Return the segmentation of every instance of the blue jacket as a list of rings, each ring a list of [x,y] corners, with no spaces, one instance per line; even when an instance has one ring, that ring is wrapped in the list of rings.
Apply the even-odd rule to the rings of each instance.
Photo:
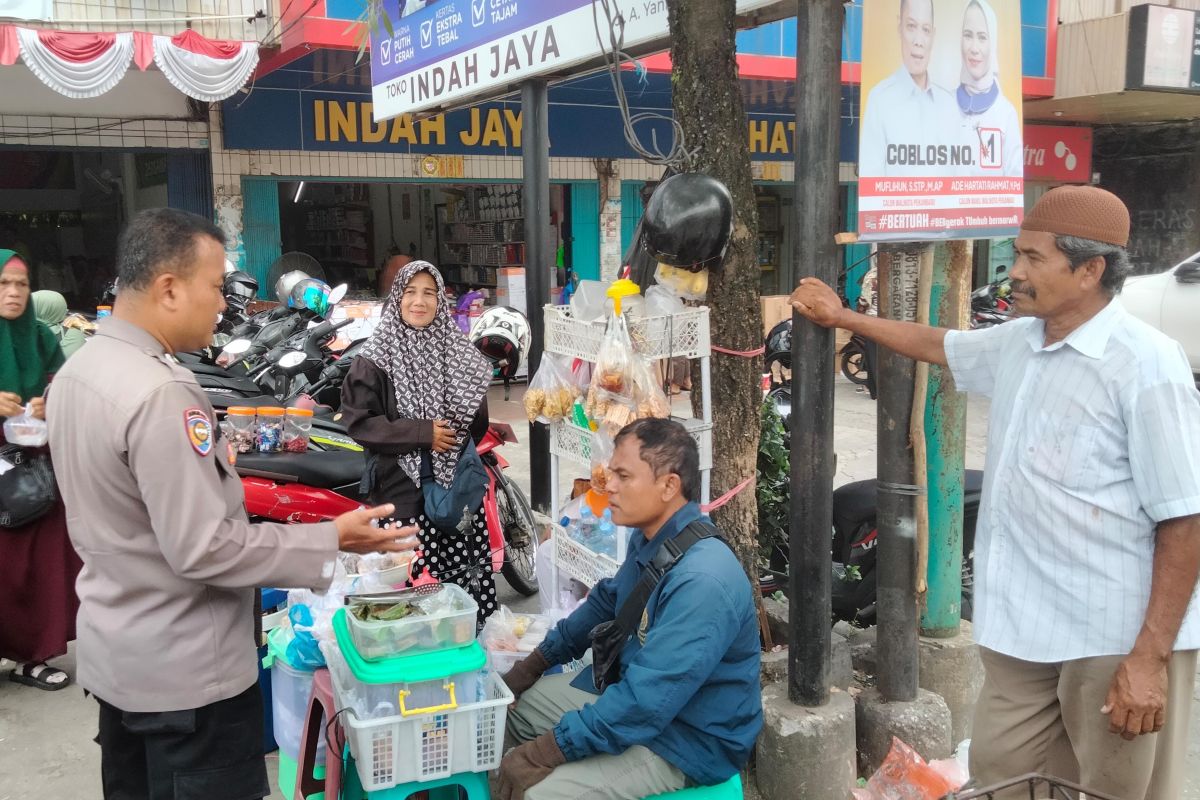
[[[569,762],[602,753],[619,754],[636,745],[643,745],[676,767],[698,785],[713,785],[728,779],[745,765],[762,725],[760,678],[760,639],[750,584],[739,561],[725,543],[712,539],[697,542],[663,578],[650,597],[638,634],[630,636],[621,657],[622,678],[590,704],[565,714],[554,731],[558,745]],[[598,582],[582,606],[550,632],[539,649],[553,666],[582,656],[590,645],[589,632],[598,624],[615,619],[616,613],[636,584],[642,567],[650,561],[662,542],[678,535],[688,524],[701,518],[699,506],[693,503],[678,511],[649,542],[637,529],[631,534],[628,558],[614,577]],[[573,683],[595,694],[590,667]]]

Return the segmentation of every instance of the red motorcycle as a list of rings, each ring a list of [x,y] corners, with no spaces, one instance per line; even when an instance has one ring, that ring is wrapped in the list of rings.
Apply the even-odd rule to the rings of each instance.
[[[359,487],[365,464],[363,452],[337,448],[321,451],[311,450],[303,453],[239,454],[235,468],[242,478],[248,514],[253,519],[299,524],[328,521],[360,506]],[[518,442],[510,425],[493,422],[476,447],[489,477],[484,505],[490,548],[490,565],[493,572],[500,572],[515,590],[525,596],[536,594],[535,557],[538,540],[532,509],[523,491],[503,474],[510,465],[498,451],[504,444]]]

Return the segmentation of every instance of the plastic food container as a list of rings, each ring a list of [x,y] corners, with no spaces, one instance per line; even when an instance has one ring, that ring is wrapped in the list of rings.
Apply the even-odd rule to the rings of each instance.
[[[462,646],[475,640],[478,605],[464,590],[454,584],[439,584],[394,592],[378,596],[390,603],[408,603],[414,607],[414,612],[404,618],[390,621],[362,621],[353,613],[355,608],[365,602],[382,602],[378,600],[364,600],[367,596],[348,598],[346,616],[354,648],[361,657],[368,660],[377,660],[399,655],[408,656]]]
[[[283,430],[283,450],[287,452],[307,452],[313,421],[313,411],[309,409],[297,408],[287,408]]]
[[[249,453],[256,449],[256,409],[251,407],[235,407],[227,408],[225,420],[228,424],[227,429],[230,442],[238,453]]]
[[[283,445],[283,433],[285,410],[279,407],[262,407],[257,410],[257,422],[255,428],[257,450],[261,453],[277,453],[282,451]]]
[[[463,647],[412,656],[400,656],[378,661],[366,661],[354,650],[343,612],[339,612],[340,622],[335,616],[334,627],[339,645],[323,641],[320,646],[331,671],[337,673],[339,683],[348,689],[346,700],[360,718],[369,719],[396,716],[408,717],[437,714],[486,699],[486,654],[476,641]]]

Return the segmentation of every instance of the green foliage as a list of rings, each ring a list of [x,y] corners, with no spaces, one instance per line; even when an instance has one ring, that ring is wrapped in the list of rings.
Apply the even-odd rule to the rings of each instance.
[[[363,0],[364,8],[362,13],[353,25],[347,26],[347,33],[357,25],[358,27],[358,45],[356,63],[361,61],[370,42],[371,35],[376,34],[381,24],[389,37],[394,37],[393,24],[383,6],[381,0]]]
[[[787,544],[789,531],[790,497],[790,461],[783,422],[773,402],[768,400],[762,404],[759,448],[757,462],[757,477],[756,494],[759,529],[758,537],[760,557],[767,560],[774,546]]]

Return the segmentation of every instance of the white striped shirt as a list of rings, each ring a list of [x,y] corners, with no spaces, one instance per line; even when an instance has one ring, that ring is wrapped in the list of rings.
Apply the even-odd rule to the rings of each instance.
[[[992,396],[983,494],[975,541],[976,582],[974,632],[979,645],[1033,663],[1129,653],[1142,625],[1149,599],[1157,522],[1200,513],[1200,398],[1181,345],[1133,317],[1114,301],[1061,342],[1044,347],[1044,322],[1030,317],[987,329],[949,332],[945,340],[947,358],[958,389]],[[1200,649],[1200,610],[1194,595],[1176,642],[1176,649]]]

